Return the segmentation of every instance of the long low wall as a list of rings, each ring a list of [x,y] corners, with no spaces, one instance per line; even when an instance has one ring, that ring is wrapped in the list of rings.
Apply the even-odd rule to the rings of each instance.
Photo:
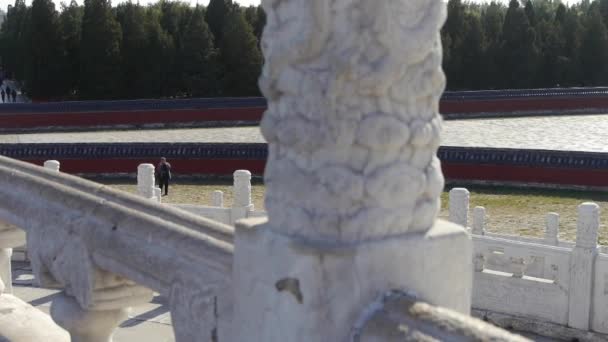
[[[162,127],[249,124],[259,122],[266,108],[265,98],[213,98],[207,99],[152,100],[66,102],[31,104],[6,104],[0,107],[0,132],[31,130],[138,127]],[[446,119],[533,115],[569,113],[602,113],[608,111],[608,88],[570,88],[564,89],[507,90],[491,91],[445,92],[440,104],[440,110]]]
[[[160,156],[165,156],[170,160],[177,176],[189,175],[194,176],[227,176],[239,169],[248,169],[255,175],[263,175],[267,153],[266,144],[159,143],[155,144],[129,143],[96,143],[94,144],[0,144],[0,154],[40,165],[46,160],[53,159],[61,161],[63,172],[87,175],[110,174],[132,174],[139,164],[156,162]],[[438,154],[442,162],[443,171],[448,181],[478,183],[522,184],[544,186],[566,186],[592,188],[601,188],[608,187],[608,154],[604,153],[482,148],[454,147],[441,147]]]

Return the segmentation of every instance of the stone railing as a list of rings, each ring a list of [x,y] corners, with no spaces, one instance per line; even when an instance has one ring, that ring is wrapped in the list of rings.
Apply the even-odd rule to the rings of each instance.
[[[232,282],[248,280],[233,272],[233,228],[158,203],[157,193],[139,186],[140,196],[134,196],[88,181],[59,172],[59,162],[50,161],[42,168],[0,156],[0,192],[5,199],[0,206],[0,220],[11,224],[4,226],[1,244],[5,255],[10,255],[10,248],[24,244],[26,231],[34,274],[42,287],[63,288],[63,292],[52,301],[51,314],[54,321],[70,333],[72,342],[108,342],[117,326],[126,319],[129,307],[150,301],[154,291],[168,298],[177,341],[238,341],[239,337],[232,337],[233,300],[238,297],[232,291]],[[376,301],[363,308],[350,333],[352,341],[384,340],[389,341],[395,338],[409,338],[432,337],[456,341],[526,341],[524,339],[458,312],[434,306],[396,289],[388,292]],[[67,337],[46,318],[35,310],[28,316],[31,335],[51,341],[68,341]],[[10,263],[6,257],[2,266],[2,281],[9,285],[5,290],[0,287],[0,305],[27,308],[27,304],[10,295]],[[291,292],[298,298],[299,285],[297,279],[285,279],[276,283],[277,292]],[[247,193],[249,178],[246,172],[240,171],[235,176],[236,193]],[[236,208],[243,207],[250,199],[238,196],[235,200]],[[251,238],[251,232],[242,231],[241,242]],[[150,175],[150,168],[144,164],[138,171]],[[213,204],[220,205],[221,196],[216,191]],[[241,271],[245,259],[238,262]],[[10,331],[9,336],[23,333]]]
[[[109,341],[112,333],[119,323],[126,318],[129,307],[149,301],[155,291],[168,298],[177,341],[229,340],[232,301],[230,280],[233,254],[233,231],[231,227],[132,195],[113,190],[105,186],[61,173],[6,158],[0,156],[0,190],[3,200],[0,204],[0,220],[6,223],[0,235],[3,254],[2,281],[11,285],[10,265],[6,256],[10,255],[10,248],[24,244],[23,233],[17,227],[26,232],[30,257],[37,281],[42,287],[62,288],[63,292],[52,301],[51,314],[54,320],[71,334],[73,341]]]
[[[484,311],[511,315],[586,331],[592,331],[604,334],[608,333],[608,313],[605,309],[608,305],[608,257],[605,246],[598,246],[599,206],[594,203],[583,203],[578,208],[578,218],[576,242],[559,241],[559,214],[549,213],[546,219],[546,229],[544,238],[535,238],[515,236],[487,232],[485,227],[486,215],[485,207],[477,207],[473,209],[473,219],[469,226],[468,220],[469,206],[469,192],[461,187],[450,191],[449,206],[450,220],[469,228],[472,235],[474,247],[474,257],[473,308]]]
[[[234,226],[237,221],[244,218],[261,217],[267,216],[266,211],[256,211],[252,202],[251,193],[251,180],[252,176],[250,172],[246,170],[236,170],[233,175],[233,201],[232,206],[228,208],[224,207],[224,196],[223,192],[218,190],[213,192],[211,198],[211,202],[209,206],[194,204],[171,204],[169,205],[209,219],[229,225]],[[160,190],[155,184],[155,167],[151,164],[142,164],[138,167],[137,180],[137,188],[139,196],[159,202],[161,201]]]

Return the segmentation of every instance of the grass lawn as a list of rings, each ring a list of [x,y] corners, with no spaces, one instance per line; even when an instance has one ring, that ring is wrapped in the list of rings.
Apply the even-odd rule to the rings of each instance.
[[[608,209],[608,193],[560,190],[540,190],[474,186],[470,186],[471,196],[471,210],[476,206],[484,206],[487,211],[487,227],[489,231],[509,234],[540,237],[544,234],[545,216],[547,212],[555,212],[560,214],[560,238],[564,240],[575,241],[577,208],[581,202],[592,201],[598,203],[603,210]],[[232,202],[231,183],[226,181],[177,181],[171,186],[169,196],[162,198],[165,203],[176,203],[208,205],[211,200],[211,193],[215,190],[220,190],[224,192],[224,201],[226,206],[230,206]],[[97,181],[125,191],[136,192],[135,180],[114,180],[102,179]],[[263,209],[264,184],[254,183],[252,187],[252,198],[256,209]],[[603,221],[600,228],[600,243],[608,246],[608,231]],[[447,202],[448,196],[447,192],[442,195],[442,210],[439,217],[447,218]]]

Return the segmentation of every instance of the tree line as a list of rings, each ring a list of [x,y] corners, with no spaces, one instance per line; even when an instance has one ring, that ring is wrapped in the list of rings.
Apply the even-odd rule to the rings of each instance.
[[[482,5],[458,0],[449,0],[447,21],[441,33],[444,50],[444,67],[448,81],[448,90],[525,88],[608,85],[608,0],[584,0],[579,3],[568,6],[557,0],[511,0],[507,6],[497,2]]]
[[[109,0],[84,0],[83,7],[73,1],[57,10],[51,0],[33,0],[30,7],[23,0],[16,0],[14,5],[9,7],[0,29],[0,62],[3,70],[22,82],[24,93],[35,99],[115,99],[234,96],[259,96],[257,84],[263,61],[259,43],[266,16],[260,6],[242,7],[230,0],[211,0],[207,7],[199,6],[193,7],[183,2],[162,0],[152,5],[144,6],[130,2],[112,6]],[[511,0],[507,6],[497,1],[484,4],[459,0],[448,0],[448,19],[441,32],[444,54],[443,64],[448,80],[447,89],[455,90],[524,88],[608,85],[608,0],[587,0],[568,6],[557,0]]]
[[[52,0],[33,0],[31,6],[27,6],[24,0],[17,0],[7,10],[5,19],[0,28],[0,62],[3,70],[22,83],[22,90],[32,98],[44,100],[166,98],[180,97],[259,96],[257,84],[263,61],[259,41],[266,18],[261,7],[242,7],[230,0],[211,0],[207,7],[199,6],[193,7],[184,2],[161,0],[153,5],[143,6],[130,2],[112,6],[110,0],[84,0],[84,5],[78,5],[74,0],[68,5],[63,3],[58,11]]]

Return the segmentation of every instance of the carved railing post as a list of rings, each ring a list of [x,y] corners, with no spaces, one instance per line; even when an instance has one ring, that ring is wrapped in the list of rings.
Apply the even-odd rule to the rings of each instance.
[[[160,202],[161,198],[159,189],[155,185],[155,167],[151,164],[139,164],[137,172],[137,190],[139,195],[145,198]]]
[[[478,235],[485,235],[485,227],[486,215],[486,211],[484,207],[479,206],[474,208],[473,213],[473,220],[472,233]]]
[[[12,292],[12,276],[11,259],[13,252],[13,248],[19,247],[24,245],[26,239],[25,232],[17,227],[1,222],[0,223],[0,279],[4,282],[5,286],[4,292],[11,294]]]
[[[468,216],[469,208],[470,194],[468,190],[464,188],[453,188],[449,193],[449,221],[464,227],[468,227]]]
[[[239,220],[247,217],[247,213],[254,210],[254,206],[251,199],[251,180],[252,176],[250,172],[246,170],[238,170],[234,172],[233,179],[233,203],[231,213],[232,224]]]
[[[220,208],[224,206],[224,202],[223,193],[222,191],[217,190],[212,193],[211,204],[211,205],[216,207],[220,207]]]
[[[547,243],[555,246],[559,245],[559,214],[555,213],[548,213],[546,217],[545,239]]]
[[[58,172],[60,171],[60,162],[56,160],[48,160],[44,162],[44,166],[45,168],[53,171]]]
[[[345,341],[362,310],[377,294],[393,289],[415,292],[425,300],[463,312],[469,312],[473,268],[470,238],[462,228],[450,223],[436,220],[444,183],[437,152],[442,121],[437,107],[445,84],[439,31],[445,19],[445,0],[338,1],[334,0],[263,0],[268,20],[262,43],[266,61],[260,84],[269,104],[260,128],[268,143],[268,159],[265,171],[267,221],[249,220],[237,225],[234,268],[236,340],[269,341]]]
[[[583,203],[578,208],[578,214],[576,244],[572,251],[570,262],[569,308],[568,312],[569,316],[568,325],[574,328],[584,330],[589,330],[590,324],[593,289],[595,259],[598,253],[597,243],[598,239],[598,232],[600,220],[599,215],[600,209],[598,205],[594,203]]]

